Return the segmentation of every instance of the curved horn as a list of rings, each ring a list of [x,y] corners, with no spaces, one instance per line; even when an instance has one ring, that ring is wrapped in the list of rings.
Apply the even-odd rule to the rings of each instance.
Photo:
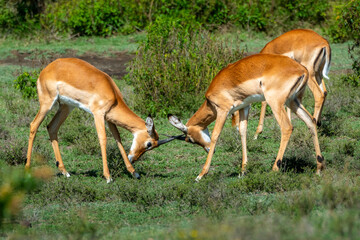
[[[163,144],[167,143],[175,139],[175,138],[170,137],[170,138],[162,140],[159,140],[158,142],[158,146],[162,145]]]
[[[173,141],[173,139],[185,141],[185,135],[184,134],[175,136],[173,136],[166,134],[160,134],[166,136],[167,136],[167,137],[172,139]]]
[[[171,124],[176,128],[183,132],[183,133],[187,134],[188,129],[187,126],[184,125],[179,118],[171,114],[168,114],[168,119]]]

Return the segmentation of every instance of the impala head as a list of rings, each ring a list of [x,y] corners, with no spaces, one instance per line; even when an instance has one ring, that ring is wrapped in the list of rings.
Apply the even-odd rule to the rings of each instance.
[[[173,138],[180,140],[183,140],[190,143],[199,145],[204,148],[205,151],[208,152],[210,148],[211,139],[210,138],[209,132],[207,128],[204,129],[199,126],[187,126],[183,124],[179,118],[170,114],[169,113],[168,118],[169,122],[176,128],[183,132],[185,135],[174,136]]]
[[[134,137],[133,141],[128,157],[130,161],[130,162],[134,162],[138,160],[142,154],[159,146],[163,144],[171,141],[175,139],[176,138],[170,138],[163,140],[159,140],[159,136],[155,129],[154,123],[152,118],[149,114],[145,122],[146,130],[141,130],[134,133]]]

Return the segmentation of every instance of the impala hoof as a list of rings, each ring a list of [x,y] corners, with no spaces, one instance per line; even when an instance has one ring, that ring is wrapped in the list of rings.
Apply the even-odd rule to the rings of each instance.
[[[71,176],[68,172],[63,172],[62,174],[68,178]]]
[[[107,184],[111,183],[113,181],[112,178],[110,178],[106,180]]]
[[[199,182],[200,181],[202,177],[200,176],[196,176],[198,177],[194,180],[197,182]]]
[[[240,179],[246,176],[246,171],[242,172],[241,172],[238,177]]]
[[[140,175],[136,172],[135,172],[132,174],[135,179],[140,179]]]
[[[255,134],[253,139],[256,140],[258,139],[258,134]]]

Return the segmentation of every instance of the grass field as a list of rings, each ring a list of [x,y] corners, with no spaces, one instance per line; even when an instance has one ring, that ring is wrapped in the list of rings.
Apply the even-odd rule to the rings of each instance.
[[[238,132],[227,122],[219,140],[209,174],[198,183],[194,181],[206,160],[206,154],[200,147],[175,141],[147,153],[133,166],[142,175],[140,180],[133,179],[127,172],[116,145],[109,132],[107,151],[110,169],[114,182],[108,185],[102,176],[102,164],[100,150],[92,117],[81,110],[74,110],[59,132],[60,147],[65,166],[72,176],[68,179],[58,173],[46,128],[55,111],[48,116],[39,129],[34,146],[32,168],[50,167],[53,172],[52,177],[26,196],[22,211],[15,219],[6,220],[0,232],[0,238],[25,239],[224,239],[357,239],[360,233],[360,88],[354,88],[344,84],[340,77],[351,69],[351,62],[347,54],[347,44],[330,44],[333,52],[330,79],[326,82],[329,93],[324,107],[322,125],[318,130],[321,149],[325,158],[327,166],[321,177],[315,175],[315,153],[310,133],[304,124],[293,115],[294,130],[285,154],[283,172],[270,172],[280,144],[280,129],[270,113],[266,118],[264,131],[257,141],[252,139],[258,120],[258,108],[254,107],[250,116],[248,130],[248,174],[239,180],[241,157],[241,144]],[[86,54],[101,57],[115,57],[122,51],[133,53],[144,35],[133,35],[129,37],[93,38],[81,38],[59,42],[41,40],[35,41],[1,40],[0,71],[0,181],[4,182],[12,171],[23,168],[26,154],[29,125],[36,114],[39,106],[37,100],[24,100],[19,92],[13,89],[13,81],[21,71],[35,69],[30,65],[7,64],[6,59],[15,58],[14,52],[26,53],[28,59],[39,60],[41,67],[57,54],[63,56],[70,52],[79,56]],[[262,35],[237,37],[235,32],[224,36],[234,39],[234,47],[246,48],[250,52],[259,51],[270,39]],[[158,133],[179,134],[165,119],[154,118]],[[131,96],[131,87],[119,78],[115,80],[126,98]],[[133,135],[119,128],[126,151],[130,148]],[[309,111],[313,112],[313,98],[308,89],[303,103]]]

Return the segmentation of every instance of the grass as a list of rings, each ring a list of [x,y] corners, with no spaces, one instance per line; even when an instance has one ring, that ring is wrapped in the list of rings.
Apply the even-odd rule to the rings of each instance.
[[[96,54],[108,56],[115,52],[127,51],[130,52],[135,52],[139,42],[145,38],[145,34],[142,33],[124,36],[122,35],[105,38],[97,37],[83,37],[79,38],[54,40],[55,39],[18,39],[6,38],[0,39],[0,44],[3,46],[0,50],[0,59],[4,59],[9,56],[11,56],[11,51],[17,51],[21,53],[33,53],[34,57],[40,57],[37,55],[42,55],[46,58],[48,53],[57,53],[61,54],[66,53],[67,50],[75,50],[80,55],[87,52],[91,52]]]
[[[133,166],[143,177],[136,181],[127,173],[114,140],[107,131],[109,137],[107,151],[111,173],[115,181],[108,185],[102,176],[102,164],[99,145],[92,117],[83,111],[74,110],[59,132],[60,147],[65,166],[72,176],[68,179],[58,174],[51,146],[45,126],[49,123],[54,112],[47,117],[40,127],[35,141],[32,168],[50,167],[54,173],[51,178],[26,196],[22,212],[14,219],[6,220],[0,230],[0,238],[59,239],[261,239],[356,239],[360,233],[360,192],[358,187],[360,183],[360,109],[359,88],[352,88],[341,82],[340,75],[352,67],[346,51],[347,44],[331,44],[333,54],[330,80],[326,82],[330,89],[323,113],[323,124],[319,129],[320,146],[328,166],[321,177],[315,175],[315,155],[310,133],[299,119],[293,118],[294,131],[285,155],[285,165],[283,171],[276,173],[270,171],[276,156],[280,141],[280,130],[272,116],[266,117],[264,131],[257,141],[252,139],[258,120],[258,109],[254,108],[251,113],[248,130],[248,152],[249,162],[247,175],[239,180],[241,157],[241,144],[238,132],[227,122],[221,135],[209,174],[198,184],[194,181],[206,159],[205,151],[193,145],[175,141],[147,153]],[[22,169],[25,158],[29,126],[38,109],[37,100],[25,100],[11,86],[16,74],[24,68],[17,66],[0,65],[0,170],[0,186],[5,172],[11,169]],[[79,38],[71,41],[23,43],[19,41],[2,40],[2,56],[10,55],[12,50],[31,51],[38,49],[53,52],[73,49],[79,53],[91,51],[100,54],[109,50],[114,51],[133,50],[132,44],[120,46],[121,36],[108,39]],[[170,126],[166,119],[155,118],[155,126],[159,133],[178,134],[177,130]],[[248,45],[249,52],[260,49],[267,40],[260,36]],[[126,150],[130,148],[133,135],[119,128]],[[312,112],[313,99],[308,90],[303,104]],[[123,81],[117,80],[119,87],[128,87]],[[246,43],[244,38],[239,45]],[[21,224],[23,220],[30,224]]]

